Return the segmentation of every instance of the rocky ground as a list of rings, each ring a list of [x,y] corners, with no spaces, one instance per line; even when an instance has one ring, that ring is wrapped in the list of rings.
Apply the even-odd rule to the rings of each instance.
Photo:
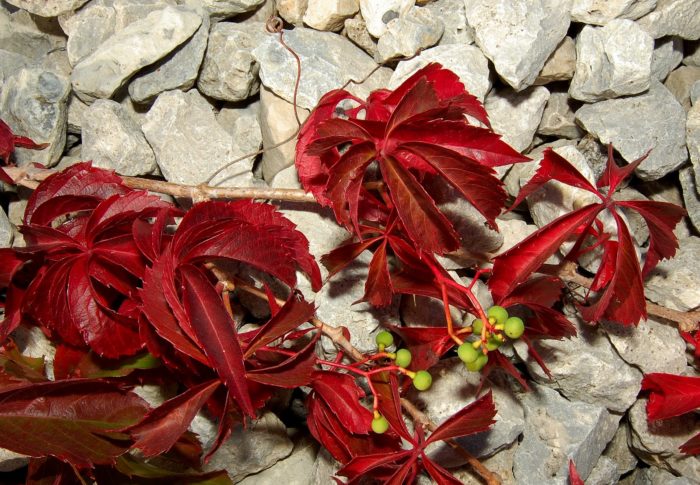
[[[393,88],[426,63],[436,61],[456,72],[470,92],[484,102],[494,127],[511,145],[537,161],[546,147],[552,147],[593,180],[603,169],[609,142],[628,163],[653,149],[622,194],[627,198],[665,200],[686,206],[689,216],[676,230],[682,246],[675,260],[662,263],[646,283],[648,297],[655,302],[683,311],[700,307],[700,43],[700,3],[694,0],[188,0],[0,0],[0,116],[15,132],[51,145],[45,151],[16,150],[16,162],[21,166],[34,161],[61,168],[83,159],[125,175],[157,175],[176,183],[199,184],[223,167],[212,185],[299,187],[293,165],[293,142],[226,166],[232,160],[285,139],[297,129],[292,105],[296,67],[293,57],[264,26],[276,7],[286,23],[285,40],[299,55],[303,71],[298,94],[299,115],[304,119],[323,94],[351,80],[360,81],[380,63],[384,64],[365,83],[348,88],[360,96],[380,87]],[[692,415],[649,426],[638,392],[643,372],[696,373],[688,363],[685,344],[674,327],[649,319],[634,330],[609,324],[590,330],[571,315],[581,332],[572,340],[542,342],[538,347],[554,376],[550,381],[527,356],[527,348],[515,345],[512,356],[536,380],[531,393],[522,393],[508,381],[493,382],[499,421],[489,433],[463,441],[509,484],[567,484],[566,457],[573,458],[587,484],[700,484],[700,460],[679,454],[678,446],[700,430],[700,419]],[[215,457],[210,467],[225,467],[238,483],[328,484],[336,465],[303,431],[288,427],[271,411],[247,432],[240,431]],[[440,317],[440,308],[425,301],[405,302],[378,313],[354,302],[363,294],[363,267],[352,267],[314,296],[321,320],[348,326],[359,350],[371,350],[379,322],[402,320],[409,325]],[[528,199],[529,211],[500,221],[501,234],[484,228],[475,212],[460,205],[445,208],[461,219],[466,245],[485,251],[503,251],[519,239],[567,211],[586,203],[587,193],[555,182]],[[469,402],[479,378],[450,358],[436,367],[434,388],[417,398],[432,419],[439,422]],[[310,239],[312,253],[319,257],[348,236],[326,213],[286,203],[282,209]],[[28,195],[20,189],[0,213],[0,247],[23,244],[17,230]],[[534,171],[534,162],[500,173],[514,195]],[[23,466],[25,458],[6,452],[0,460],[1,472]],[[35,354],[51,352],[37,332],[23,336]],[[629,216],[635,239],[643,246],[649,234],[640,219]],[[206,439],[212,439],[212,424],[201,418],[194,427]],[[282,400],[293,412],[300,404],[296,394]],[[467,484],[475,481],[466,469],[457,474]],[[142,389],[148,399],[163,399],[152,389]],[[453,270],[462,264],[446,261]]]

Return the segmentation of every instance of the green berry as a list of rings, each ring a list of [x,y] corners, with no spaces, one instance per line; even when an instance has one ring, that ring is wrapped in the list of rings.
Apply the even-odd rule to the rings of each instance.
[[[489,308],[486,315],[490,318],[494,318],[496,324],[504,324],[509,317],[508,313],[506,309],[500,306],[495,305]]]
[[[407,349],[399,349],[396,353],[396,357],[395,361],[396,365],[402,368],[406,368],[410,365],[412,358],[411,352]]]
[[[480,371],[484,367],[488,361],[488,356],[482,353],[477,358],[474,362],[465,364],[469,371],[476,372]]]
[[[371,425],[372,431],[378,434],[382,434],[386,432],[389,427],[389,422],[384,416],[380,415],[372,419]]]
[[[473,334],[481,334],[483,327],[483,321],[480,319],[475,319],[473,323],[472,324],[472,328]]]
[[[381,331],[376,335],[375,340],[377,345],[387,347],[393,344],[393,336],[390,332],[386,331]]]
[[[518,317],[511,317],[506,320],[505,324],[504,331],[507,336],[512,339],[516,339],[520,338],[523,334],[525,329],[525,325],[522,319]]]
[[[501,346],[502,342],[502,341],[498,339],[493,335],[491,335],[488,339],[486,345],[487,350],[491,351],[495,350]]]
[[[432,383],[432,377],[430,373],[424,370],[421,370],[416,372],[415,376],[413,378],[413,384],[416,389],[420,391],[424,391],[430,388]]]
[[[465,342],[458,347],[457,352],[460,359],[465,363],[474,362],[478,357],[482,353],[475,349],[471,342]]]

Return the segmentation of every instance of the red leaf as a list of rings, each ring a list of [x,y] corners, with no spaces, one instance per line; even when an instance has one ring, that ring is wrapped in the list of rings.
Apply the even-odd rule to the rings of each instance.
[[[630,176],[640,163],[644,161],[648,156],[650,152],[649,151],[636,160],[620,168],[616,164],[614,160],[613,148],[612,144],[608,144],[608,157],[606,170],[601,175],[597,183],[598,188],[609,186],[608,193],[610,194],[614,193],[620,182]]]
[[[202,345],[205,353],[243,412],[251,417],[255,417],[255,413],[245,378],[245,369],[242,351],[235,330],[235,324],[224,308],[218,295],[204,273],[199,269],[191,265],[184,265],[179,268],[182,278],[184,306],[194,331]]]
[[[359,256],[363,252],[371,247],[375,243],[384,238],[381,236],[363,240],[365,241],[351,243],[342,245],[334,249],[329,253],[323,256],[321,260],[324,265],[327,269],[330,277],[344,268]]]
[[[360,389],[352,376],[330,371],[316,371],[313,376],[313,380],[311,386],[316,396],[324,401],[334,414],[338,416],[351,433],[367,435],[370,431],[370,427],[372,416],[371,412],[361,405],[358,401],[364,396],[364,392]]]
[[[700,454],[700,434],[698,434],[693,437],[680,446],[680,451],[685,454],[690,455],[696,455]]]
[[[365,291],[362,300],[367,301],[373,306],[378,307],[385,307],[391,304],[393,295],[391,280],[389,272],[386,250],[386,240],[376,249],[370,264],[368,274],[365,285]]]
[[[38,150],[44,149],[50,145],[47,143],[38,144],[26,137],[14,135],[12,129],[0,118],[0,158],[5,165],[10,164],[10,158],[16,147]],[[13,185],[15,183],[10,176],[0,167],[0,181]]]
[[[495,421],[496,410],[493,400],[491,390],[488,393],[464,408],[446,420],[434,431],[431,434],[426,442],[426,445],[436,441],[445,440],[473,434],[487,430]]]
[[[0,447],[34,457],[53,456],[79,467],[91,467],[95,464],[112,464],[115,458],[125,452],[130,444],[128,436],[112,430],[125,427],[141,419],[148,408],[144,401],[134,394],[122,390],[114,384],[100,380],[79,379],[26,385],[0,391]]]
[[[267,385],[285,388],[294,388],[309,385],[313,379],[313,375],[317,359],[315,353],[317,338],[314,338],[305,348],[277,365],[256,370],[248,371],[247,377],[252,381]]]
[[[168,400],[156,408],[148,412],[141,421],[122,430],[129,433],[134,441],[133,447],[140,449],[144,456],[151,457],[164,453],[171,448],[188,428],[197,413],[220,385],[218,380],[203,383],[189,389],[175,397]]]
[[[428,473],[438,485],[459,485],[463,483],[452,475],[452,474],[424,454],[422,454],[422,463]]]
[[[415,446],[417,445],[415,440],[407,428],[403,418],[398,381],[396,375],[386,372],[372,374],[371,379],[379,399],[379,411],[389,422],[392,430],[396,433],[403,439]]]
[[[388,465],[411,458],[413,452],[409,450],[403,451],[392,451],[394,452],[359,456],[354,458],[346,465],[337,472],[337,474],[351,478],[365,475],[372,470],[378,467]]]
[[[662,373],[651,373],[644,376],[641,389],[650,391],[649,400],[647,404],[647,415],[649,420],[665,419],[681,415],[692,411],[700,407],[700,377],[681,376]]]
[[[495,258],[493,270],[489,282],[489,286],[496,299],[502,298],[512,292],[518,284],[524,281],[558,250],[562,243],[568,239],[579,227],[590,225],[604,206],[598,204],[592,204],[562,216],[543,227],[504,253]]]
[[[569,459],[569,481],[570,485],[584,485],[584,481],[580,477],[574,464],[573,460]]]

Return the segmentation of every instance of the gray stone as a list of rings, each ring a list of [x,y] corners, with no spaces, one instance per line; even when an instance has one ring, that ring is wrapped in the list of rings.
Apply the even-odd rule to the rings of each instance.
[[[643,246],[649,237],[649,232],[643,217],[638,213],[630,209],[623,207],[620,208],[626,220],[632,236],[639,246]],[[613,197],[614,200],[624,201],[635,200],[648,200],[646,196],[631,187],[626,187],[617,190]]]
[[[438,62],[458,75],[468,92],[482,101],[491,88],[491,82],[489,72],[488,61],[477,46],[461,44],[450,44],[437,46],[423,51],[414,58],[399,62],[389,82],[390,89],[394,89],[420,69],[432,62]]]
[[[576,64],[576,45],[574,41],[571,37],[566,36],[557,47],[547,60],[534,83],[536,85],[541,85],[553,82],[570,80],[574,75]]]
[[[240,425],[235,427],[231,436],[212,457],[210,461],[204,466],[204,471],[226,470],[234,484],[247,476],[267,469],[290,455],[293,449],[293,443],[288,437],[285,427],[276,415],[267,411],[263,416],[245,429]],[[213,422],[209,421],[198,426],[195,430],[205,444],[205,450],[212,443],[215,436],[217,427]],[[192,428],[198,423],[196,419]]]
[[[130,24],[104,41],[92,54],[82,60],[75,66],[71,78],[74,90],[87,102],[98,98],[108,98],[134,74],[141,69],[161,59],[194,34],[202,22],[202,18],[190,10],[184,8],[166,7]]]
[[[633,485],[693,485],[698,483],[686,477],[678,477],[667,471],[658,467],[652,466],[653,467],[639,469],[635,472]]]
[[[307,8],[308,0],[277,0],[277,4],[276,6],[280,17],[291,24],[299,26],[303,25],[303,17]]]
[[[155,152],[157,162],[164,177],[169,181],[184,184],[197,184],[205,182],[216,170],[230,163],[233,159],[232,137],[216,120],[213,110],[206,100],[194,89],[186,93],[176,90],[163,93],[159,96],[148,114],[142,128],[147,140]],[[220,181],[224,181],[223,186],[252,186],[252,167],[248,161],[244,160],[225,169],[210,182],[215,185]]]
[[[544,109],[539,127],[537,129],[537,133],[546,136],[554,136],[571,139],[576,139],[581,137],[583,133],[579,127],[575,124],[575,114],[571,106],[570,96],[566,93],[554,92],[550,96]]]
[[[303,439],[296,443],[292,452],[288,457],[281,460],[270,467],[256,474],[248,476],[238,483],[238,485],[255,485],[268,484],[270,485],[283,483],[287,485],[313,485],[318,482],[313,482],[308,470],[313,467],[317,455],[318,445],[311,439]]]
[[[36,28],[17,22],[15,16],[0,10],[0,49],[12,53],[20,55],[33,60],[40,60],[51,50],[55,47],[49,35],[40,31]]]
[[[518,151],[523,151],[531,145],[534,136],[541,121],[543,112],[550,95],[549,91],[545,87],[537,86],[518,92],[514,92],[509,89],[497,92],[493,91],[487,96],[484,106],[488,114],[493,130],[497,133],[502,135],[502,139]]]
[[[676,329],[666,324],[649,319],[641,322],[636,326],[624,326],[608,322],[604,323],[603,327],[606,331],[610,340],[620,357],[629,364],[635,366],[645,374],[657,372],[675,374],[679,374],[684,371],[687,365],[685,354],[686,345]]]
[[[376,38],[381,37],[386,30],[388,23],[394,19],[406,14],[415,4],[415,0],[360,0],[360,8],[362,16],[367,24],[367,28],[370,34]]]
[[[693,236],[682,239],[679,249],[673,259],[661,261],[656,268],[651,271],[646,281],[646,287],[645,296],[650,300],[661,305],[681,311],[693,310],[700,306],[700,288],[697,284],[697,279],[700,272],[700,261],[697,256],[700,252],[700,238]]]
[[[568,93],[574,98],[586,102],[591,102],[639,93],[648,90],[650,82],[652,54],[654,47],[653,39],[631,20],[615,19],[603,27],[585,26],[577,38],[576,45],[577,56],[576,61],[576,70]]]
[[[0,248],[6,248],[11,247],[14,239],[14,231],[13,227],[4,210],[0,207]]]
[[[28,11],[29,12],[44,17],[56,17],[62,14],[76,10],[89,0],[11,0],[6,0],[10,4]]]
[[[444,24],[444,31],[438,45],[459,44],[472,44],[474,41],[474,31],[467,23],[465,11],[465,4],[464,0],[437,0],[429,2],[424,7],[432,12],[435,17],[441,19]]]
[[[308,0],[308,5],[303,20],[305,24],[315,29],[325,31],[338,31],[343,28],[345,20],[355,15],[359,10],[359,0]]]
[[[513,473],[513,468],[515,456],[518,447],[517,442],[509,447],[502,450],[490,457],[480,460],[487,469],[498,476],[502,485],[517,485]],[[454,470],[450,470],[453,475],[465,485],[481,485],[485,482],[474,470],[471,466],[467,466]]]
[[[501,77],[516,90],[521,90],[534,82],[547,60],[565,36],[570,22],[571,0],[475,0],[465,3],[467,20],[475,31],[476,42],[487,57],[493,61],[496,70]]]
[[[626,421],[623,421],[615,433],[614,437],[607,446],[603,455],[615,462],[619,474],[623,475],[634,469],[637,465],[638,461],[636,457],[629,448],[628,443],[629,427]]]
[[[690,66],[682,66],[669,74],[664,84],[667,89],[671,92],[687,112],[691,108],[690,92],[693,85],[700,80],[700,67]]]
[[[263,146],[266,150],[263,155],[261,164],[264,180],[271,181],[279,171],[294,164],[296,140],[295,134],[297,127],[293,104],[281,98],[271,91],[263,86],[260,93],[261,106],[260,115],[260,125],[262,133]],[[302,123],[309,116],[310,111],[298,107],[297,112]],[[284,140],[289,140],[282,144]]]
[[[700,81],[695,81],[697,82],[694,82],[690,89],[690,100],[692,105],[698,104],[698,101],[700,101]]]
[[[435,17],[431,10],[423,8],[414,7],[405,14],[387,23],[386,30],[378,40],[377,49],[377,60],[383,63],[389,60],[402,57],[412,57],[423,49],[433,46],[437,43],[443,34],[444,26],[441,20]]]
[[[503,179],[506,189],[511,196],[516,197],[519,193],[521,188],[534,174],[538,167],[539,163],[543,156],[544,150],[547,148],[557,149],[563,147],[570,147],[575,146],[575,141],[564,139],[541,145],[532,150],[528,155],[532,161],[520,163],[513,165],[508,173]]]
[[[212,18],[216,20],[220,20],[232,17],[243,13],[250,12],[261,6],[267,0],[202,0],[203,5],[207,10]]]
[[[679,446],[700,432],[700,417],[693,412],[682,416],[650,422],[647,419],[646,407],[647,399],[642,397],[631,409],[628,414],[631,431],[629,442],[630,446],[638,457],[649,465],[661,467],[691,479],[695,483],[700,482],[700,460],[695,456],[689,456],[682,454],[679,450]]]
[[[297,28],[285,33],[285,42],[299,54],[303,68],[297,102],[300,107],[308,109],[315,107],[319,99],[330,90],[338,88],[350,80],[359,81],[363,79],[376,67],[376,63],[364,52],[347,39],[334,33],[317,31],[312,29]],[[260,76],[263,84],[285,100],[292,102],[295,82],[297,74],[297,66],[294,57],[280,44],[276,36],[268,36],[252,53],[260,64]],[[359,87],[366,91],[380,87],[368,82]]]
[[[533,233],[539,228],[536,225],[528,223],[524,221],[515,219],[507,220],[498,219],[499,230],[503,236],[504,241],[498,251],[499,254],[503,253],[514,246]]]
[[[571,13],[572,21],[588,24],[600,25],[604,25],[617,18],[630,19],[634,20],[652,11],[656,5],[657,0],[574,0]]]
[[[648,31],[652,37],[658,38],[670,35],[676,35],[685,39],[694,40],[700,38],[700,3],[695,0],[658,0],[655,10],[637,21],[641,27]]]
[[[315,484],[330,483],[331,477],[335,475],[341,466],[330,454],[325,448],[321,448],[311,469],[309,474],[311,478],[311,482]]]
[[[216,99],[231,101],[241,101],[260,91],[258,76],[259,66],[251,52],[258,45],[266,39],[263,23],[232,23],[226,22],[214,25],[209,36],[209,41],[197,85],[201,92]]]
[[[11,472],[19,469],[23,467],[28,465],[30,457],[8,450],[0,448],[0,472]]]
[[[208,16],[202,16],[202,24],[191,38],[166,57],[141,71],[131,82],[128,89],[131,97],[136,103],[146,103],[152,101],[162,92],[177,89],[185,91],[193,87],[197,78],[207,45],[210,24]]]
[[[45,374],[49,380],[54,380],[54,360],[56,349],[53,344],[38,326],[32,327],[20,326],[11,334],[18,348],[23,355],[34,358],[44,358]]]
[[[155,156],[140,128],[126,112],[122,105],[114,101],[108,100],[98,100],[84,111],[81,124],[82,130],[82,158],[86,160],[92,160],[94,166],[113,170],[122,175],[133,176],[149,174],[155,170],[156,166]]]
[[[521,402],[525,410],[525,428],[520,445],[516,451],[513,470],[517,483],[529,484],[542,483],[563,485],[568,483],[568,460],[573,460],[582,479],[586,479],[594,467],[606,445],[612,438],[618,425],[619,417],[610,413],[602,407],[577,401],[569,401],[553,390],[534,384],[531,392],[522,395]]]
[[[262,144],[262,135],[259,121],[260,107],[261,102],[257,101],[245,107],[235,108],[222,108],[217,115],[217,121],[225,130],[231,134],[233,146],[233,157],[236,158],[258,151]],[[247,162],[252,164],[255,158],[254,154]]]
[[[374,58],[377,54],[377,41],[373,39],[367,30],[365,20],[358,13],[354,18],[345,20],[343,33],[354,43]]]
[[[696,186],[700,186],[700,106],[695,105],[688,111],[686,123],[686,141],[690,159],[692,164],[695,175]]]
[[[591,471],[586,480],[586,485],[615,485],[618,481],[620,474],[618,470],[617,465],[614,461],[605,456],[601,456],[595,466]]]
[[[611,143],[627,162],[632,162],[651,149],[651,153],[634,171],[643,180],[655,180],[680,167],[687,158],[687,151],[685,145],[685,110],[661,83],[653,82],[648,92],[638,96],[603,101],[582,107],[576,113],[576,118],[586,131],[593,134],[604,144]]]
[[[691,223],[696,230],[700,232],[700,192],[697,185],[695,176],[691,167],[687,167],[679,171],[679,177],[683,195],[684,205]]]
[[[672,70],[680,64],[683,59],[683,40],[677,37],[668,37],[656,40],[651,63],[651,79],[663,82]]]
[[[429,390],[414,395],[412,399],[425,412],[428,417],[438,425],[475,400],[482,377],[480,373],[468,371],[462,361],[457,356],[441,361],[430,369],[434,382]],[[495,419],[496,423],[488,430],[474,435],[457,438],[458,443],[475,456],[480,457],[490,456],[514,442],[523,431],[525,425],[523,410],[517,398],[506,384],[494,384],[491,388],[497,412]],[[442,443],[428,447],[426,451],[431,458],[448,467],[463,465],[466,461],[446,444]]]
[[[535,361],[528,358],[526,346],[519,342],[514,347],[517,353],[525,362],[532,376],[537,382],[559,390],[567,398],[605,407],[614,412],[624,412],[634,403],[641,384],[642,374],[637,370],[627,365],[617,354],[608,340],[596,327],[591,328],[576,320],[578,335],[567,340],[544,340],[535,342],[534,347],[541,356],[552,374],[552,380],[546,375]]]
[[[29,67],[36,63],[34,60],[23,55],[0,49],[0,90],[2,89],[5,79],[9,77],[14,73],[20,70],[20,69]]]
[[[67,79],[53,72],[37,68],[22,69],[6,80],[0,95],[0,111],[4,120],[16,134],[28,137],[37,143],[49,143],[48,147],[42,150],[33,150],[17,148],[14,153],[15,161],[20,165],[36,162],[49,166],[56,165],[64,149],[66,138],[66,123],[67,117],[66,100],[70,90],[70,84]]]

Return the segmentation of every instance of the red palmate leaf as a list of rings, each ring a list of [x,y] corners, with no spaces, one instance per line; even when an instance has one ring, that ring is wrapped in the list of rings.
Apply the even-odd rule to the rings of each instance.
[[[288,388],[294,388],[308,385],[313,379],[313,375],[317,361],[315,351],[316,343],[321,334],[317,334],[317,337],[312,339],[305,348],[276,365],[268,367],[247,371],[247,378],[252,381],[277,387]]]
[[[365,292],[362,300],[367,301],[372,305],[376,307],[384,307],[390,305],[392,301],[393,291],[388,267],[386,238],[383,243],[378,246],[371,261],[367,278],[365,285]]]
[[[0,159],[5,165],[9,164],[11,155],[16,147],[39,150],[49,147],[48,143],[37,144],[29,138],[15,135],[10,127],[0,118]],[[12,178],[0,167],[0,181],[10,184],[14,184]]]
[[[692,411],[700,407],[700,377],[681,376],[663,373],[651,373],[645,375],[642,381],[642,390],[650,391],[649,400],[647,404],[647,415],[649,420],[665,419],[684,414]]]
[[[146,403],[135,394],[123,390],[116,385],[107,381],[81,379],[31,384],[0,390],[0,447],[34,457],[53,456],[79,467],[91,467],[97,464],[113,464],[116,457],[127,451],[130,444],[129,436],[113,430],[123,428],[141,419],[148,409]]]
[[[245,366],[242,352],[235,329],[235,324],[224,308],[213,286],[209,281],[203,271],[192,265],[181,265],[179,270],[182,277],[184,306],[196,335],[211,363],[243,412],[251,417],[255,417],[255,410],[252,403],[245,377]]]
[[[690,455],[696,455],[700,454],[700,434],[697,434],[679,447],[680,451],[685,454]]]
[[[313,375],[313,380],[311,386],[314,392],[313,398],[323,400],[326,404],[342,421],[351,433],[365,435],[369,433],[372,414],[358,401],[364,396],[364,392],[360,389],[352,376],[330,371],[316,371]]]
[[[461,485],[463,482],[454,477],[452,474],[434,461],[430,459],[424,454],[422,456],[422,463],[426,470],[438,485]]]
[[[569,463],[568,467],[569,471],[569,485],[584,485],[584,481],[580,478],[573,460],[569,459]]]
[[[168,400],[156,408],[150,411],[137,423],[121,430],[128,433],[134,441],[133,447],[140,449],[144,456],[149,457],[155,456],[168,451],[188,428],[195,416],[221,383],[217,380],[202,383],[189,389],[175,397]]]
[[[465,436],[487,430],[495,421],[496,410],[491,391],[472,403],[468,405],[445,421],[436,429],[431,434],[426,442],[426,445],[432,442]]]

